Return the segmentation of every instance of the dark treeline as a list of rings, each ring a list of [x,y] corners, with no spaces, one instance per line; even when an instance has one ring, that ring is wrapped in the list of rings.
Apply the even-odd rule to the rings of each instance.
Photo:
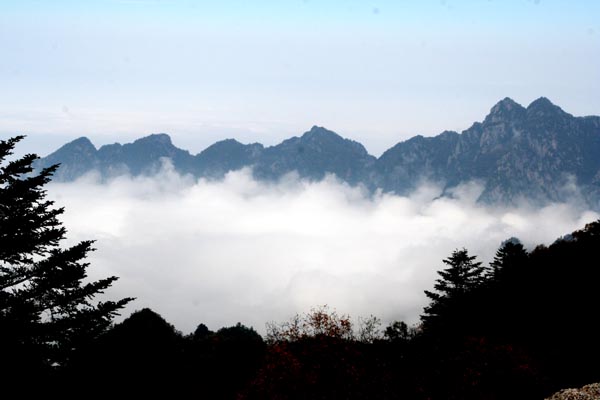
[[[529,253],[514,238],[502,244],[490,266],[484,267],[464,249],[453,252],[444,262],[439,279],[428,294],[432,302],[423,310],[421,325],[410,327],[400,321],[393,323],[380,335],[366,327],[356,333],[349,318],[323,307],[293,318],[288,322],[270,326],[265,340],[252,329],[239,324],[213,332],[201,323],[193,334],[184,336],[151,310],[142,309],[111,329],[84,352],[66,375],[78,382],[117,382],[132,391],[192,392],[207,398],[252,399],[326,399],[333,398],[366,399],[540,399],[561,388],[576,387],[600,380],[600,329],[597,322],[599,269],[597,255],[600,248],[600,220],[547,247],[541,245]]]
[[[191,392],[209,398],[253,399],[272,398],[293,399],[324,398],[487,399],[539,399],[561,388],[577,386],[600,380],[600,353],[597,317],[599,270],[596,255],[600,246],[600,220],[547,247],[539,246],[529,254],[514,238],[503,243],[490,266],[484,267],[464,249],[455,251],[445,260],[439,278],[429,295],[431,302],[422,313],[422,323],[413,328],[397,321],[386,328],[383,336],[364,328],[356,333],[349,318],[322,307],[278,325],[271,325],[265,340],[252,329],[239,324],[213,332],[201,323],[193,334],[184,336],[152,310],[142,309],[113,327],[86,349],[65,373],[70,379],[89,385],[100,382],[112,382],[133,392]]]
[[[354,325],[349,317],[321,307],[278,324],[270,324],[265,339],[250,327],[241,324],[212,331],[201,322],[193,333],[185,336],[155,312],[146,308],[135,312],[121,323],[111,325],[111,319],[130,299],[93,305],[90,300],[109,286],[116,277],[84,284],[86,263],[82,262],[92,243],[87,241],[63,251],[57,247],[65,232],[56,218],[63,210],[51,211],[52,202],[45,201],[42,188],[54,169],[44,170],[40,176],[28,176],[33,157],[29,156],[0,168],[0,349],[4,358],[0,371],[6,385],[25,392],[55,392],[65,397],[76,396],[129,395],[134,397],[183,395],[211,399],[531,399],[542,398],[559,389],[600,381],[600,353],[598,320],[600,220],[547,246],[539,246],[529,253],[516,238],[502,243],[491,265],[483,265],[465,249],[457,249],[440,263],[439,277],[426,294],[431,302],[424,308],[419,325],[411,327],[401,321],[393,322],[379,334],[377,318],[369,318]],[[7,156],[18,139],[0,142],[0,162]]]

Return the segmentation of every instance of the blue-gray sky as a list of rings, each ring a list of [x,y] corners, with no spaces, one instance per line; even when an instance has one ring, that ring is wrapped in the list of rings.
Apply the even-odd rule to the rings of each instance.
[[[181,0],[1,0],[0,5],[0,135],[29,134],[28,149],[43,154],[76,137],[87,135],[98,145],[116,141],[124,142],[154,132],[168,132],[178,146],[197,152],[217,140],[232,136],[243,142],[276,143],[289,136],[300,134],[316,123],[363,143],[374,155],[415,134],[434,135],[446,129],[461,130],[482,119],[494,103],[507,96],[524,105],[543,95],[575,115],[600,114],[600,2],[585,0],[441,0],[422,1],[380,0],[241,0],[203,1]]]

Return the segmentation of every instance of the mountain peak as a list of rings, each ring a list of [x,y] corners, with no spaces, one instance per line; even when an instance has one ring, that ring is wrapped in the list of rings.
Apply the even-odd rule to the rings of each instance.
[[[309,138],[316,137],[331,136],[338,137],[342,138],[338,134],[323,127],[318,126],[314,125],[311,129],[303,134],[302,138]]]
[[[515,110],[520,110],[525,109],[521,105],[517,103],[509,97],[506,97],[494,105],[490,111],[490,114],[497,114],[502,113],[511,112]]]
[[[530,108],[555,107],[555,105],[547,98],[542,96],[538,98],[532,102],[530,104],[527,108],[530,109]]]
[[[496,104],[497,105],[516,106],[521,106],[511,98],[509,97],[505,97]]]
[[[93,145],[89,138],[83,136],[76,139],[69,143],[75,144],[76,143],[78,144]]]
[[[338,145],[348,141],[338,134],[323,127],[317,126],[315,125],[308,131],[303,134],[299,139],[300,142],[307,145],[309,144],[312,146],[323,146]]]
[[[233,138],[229,138],[218,141],[214,144],[219,144],[236,145],[241,144],[239,141]]]
[[[92,142],[86,137],[80,137],[64,145],[61,149],[77,149],[80,151],[84,150],[87,151],[95,152],[97,150],[96,149]]]
[[[214,152],[224,151],[232,149],[242,148],[246,146],[235,139],[229,138],[227,139],[221,140],[214,143],[202,151],[201,153],[208,154]]]
[[[565,112],[558,106],[552,103],[548,98],[544,97],[540,97],[532,102],[527,108],[527,113],[531,115],[535,115],[544,116],[555,114],[565,114]]]
[[[517,118],[525,112],[525,108],[510,98],[506,97],[500,101],[493,106],[490,111],[484,122],[489,123],[495,123],[507,120]]]
[[[139,144],[146,143],[165,145],[172,145],[172,143],[171,139],[169,135],[165,133],[155,133],[157,134],[152,134],[148,136],[136,140],[133,142]]]

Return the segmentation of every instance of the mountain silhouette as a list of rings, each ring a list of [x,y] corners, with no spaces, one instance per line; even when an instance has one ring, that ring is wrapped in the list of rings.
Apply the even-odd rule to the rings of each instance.
[[[314,126],[300,137],[293,137],[273,146],[266,147],[259,143],[243,144],[233,139],[219,141],[195,156],[173,145],[167,134],[154,134],[123,145],[117,143],[96,149],[87,137],[76,139],[36,163],[37,168],[61,163],[54,179],[61,181],[71,181],[92,170],[97,170],[105,179],[122,174],[151,175],[160,169],[163,158],[169,158],[178,172],[211,179],[221,179],[227,172],[252,166],[254,177],[261,180],[277,180],[287,173],[295,171],[302,179],[319,180],[329,173],[352,185],[362,185],[369,189],[405,195],[426,181],[434,182],[448,190],[460,184],[475,181],[480,182],[484,188],[478,200],[490,203],[510,204],[525,199],[539,203],[577,200],[586,202],[595,209],[600,209],[600,116],[574,117],[543,96],[524,107],[509,98],[498,101],[484,119],[461,132],[446,131],[434,137],[417,136],[401,142],[386,151],[378,158],[369,155],[363,145],[322,127]]]

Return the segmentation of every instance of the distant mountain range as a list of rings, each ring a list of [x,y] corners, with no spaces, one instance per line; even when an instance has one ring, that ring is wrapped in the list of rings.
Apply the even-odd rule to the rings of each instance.
[[[360,143],[344,138],[324,128],[315,126],[300,137],[293,137],[269,148],[258,143],[243,144],[233,139],[219,141],[196,155],[175,147],[167,134],[154,134],[123,145],[117,143],[96,148],[87,138],[82,137],[67,144],[36,163],[37,169],[60,162],[55,180],[71,181],[92,170],[98,170],[104,178],[125,174],[152,174],[159,170],[163,156],[170,158],[177,171],[211,179],[221,179],[227,172],[250,166],[255,177],[261,180],[275,180],[294,170],[303,178],[320,181],[326,174],[332,174],[352,185],[361,184],[371,190],[407,194],[425,181],[435,182],[448,190],[462,183],[477,181],[485,187],[479,199],[484,202],[509,204],[525,199],[539,203],[573,200],[574,196],[596,209],[600,209],[600,116],[574,117],[542,96],[525,108],[507,97],[496,104],[482,122],[477,122],[461,133],[446,131],[434,137],[417,136],[397,144],[377,158],[369,154]]]

